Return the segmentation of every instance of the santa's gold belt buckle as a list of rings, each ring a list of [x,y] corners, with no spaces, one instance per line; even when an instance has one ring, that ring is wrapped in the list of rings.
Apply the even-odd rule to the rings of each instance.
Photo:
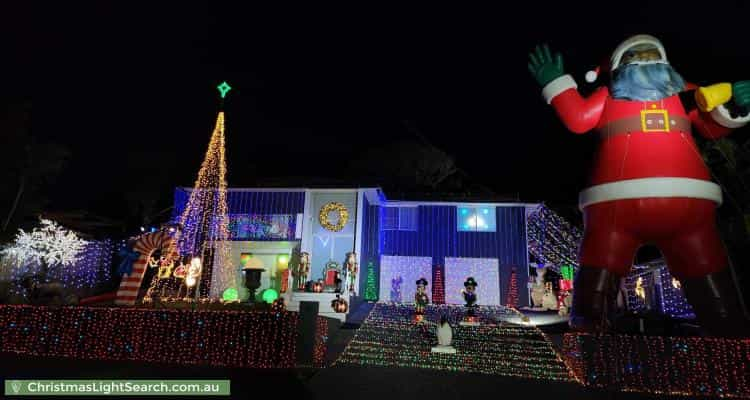
[[[670,128],[668,111],[665,109],[653,109],[651,110],[641,110],[641,127],[643,132],[669,132],[669,128]]]

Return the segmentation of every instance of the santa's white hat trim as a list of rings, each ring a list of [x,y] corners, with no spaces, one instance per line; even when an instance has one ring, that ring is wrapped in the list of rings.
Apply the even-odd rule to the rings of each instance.
[[[587,206],[598,203],[617,200],[651,198],[672,198],[679,197],[703,199],[712,201],[720,205],[723,200],[721,188],[713,182],[699,179],[675,177],[655,177],[653,178],[646,178],[626,180],[602,184],[590,187],[582,191],[579,195],[579,209],[583,210]]]
[[[640,34],[631,37],[622,42],[614,51],[611,57],[611,71],[616,70],[620,65],[622,57],[626,51],[635,46],[643,44],[649,44],[655,46],[660,53],[662,60],[656,63],[668,63],[665,50],[661,42],[656,37],[645,34]],[[654,63],[653,61],[648,63]]]

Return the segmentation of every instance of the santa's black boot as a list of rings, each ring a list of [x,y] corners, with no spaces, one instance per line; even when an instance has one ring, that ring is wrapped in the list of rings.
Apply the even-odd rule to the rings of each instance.
[[[575,277],[572,307],[569,323],[571,330],[587,332],[600,332],[608,329],[613,325],[611,319],[614,315],[614,309],[619,281],[619,277],[606,269],[582,266]]]
[[[725,268],[724,270],[698,278],[685,279],[681,281],[683,290],[694,311],[703,331],[712,336],[727,337],[746,337],[750,336],[747,317],[729,268]]]

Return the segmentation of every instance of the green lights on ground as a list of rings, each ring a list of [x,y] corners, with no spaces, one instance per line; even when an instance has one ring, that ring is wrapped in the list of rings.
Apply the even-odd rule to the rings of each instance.
[[[262,296],[262,300],[267,303],[273,303],[278,297],[278,292],[275,290],[271,288],[264,290]]]
[[[233,288],[228,288],[223,292],[222,297],[224,301],[234,301],[238,300],[239,296],[237,289]]]

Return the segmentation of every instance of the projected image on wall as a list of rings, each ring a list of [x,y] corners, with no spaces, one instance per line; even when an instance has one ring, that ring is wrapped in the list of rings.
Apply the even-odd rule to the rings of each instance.
[[[428,293],[431,289],[432,281],[432,257],[424,257],[389,256],[381,256],[381,262],[380,285],[379,300],[387,302],[396,302],[413,303],[416,290],[416,281],[424,277],[428,282]]]
[[[500,305],[499,274],[499,264],[497,259],[477,258],[455,258],[445,257],[445,301],[449,304],[464,304],[464,300],[461,293],[464,281],[469,277],[473,277],[478,284],[476,290],[478,299],[477,303],[481,305]]]
[[[457,227],[460,232],[496,232],[496,213],[494,207],[461,206],[456,208],[457,216]]]

